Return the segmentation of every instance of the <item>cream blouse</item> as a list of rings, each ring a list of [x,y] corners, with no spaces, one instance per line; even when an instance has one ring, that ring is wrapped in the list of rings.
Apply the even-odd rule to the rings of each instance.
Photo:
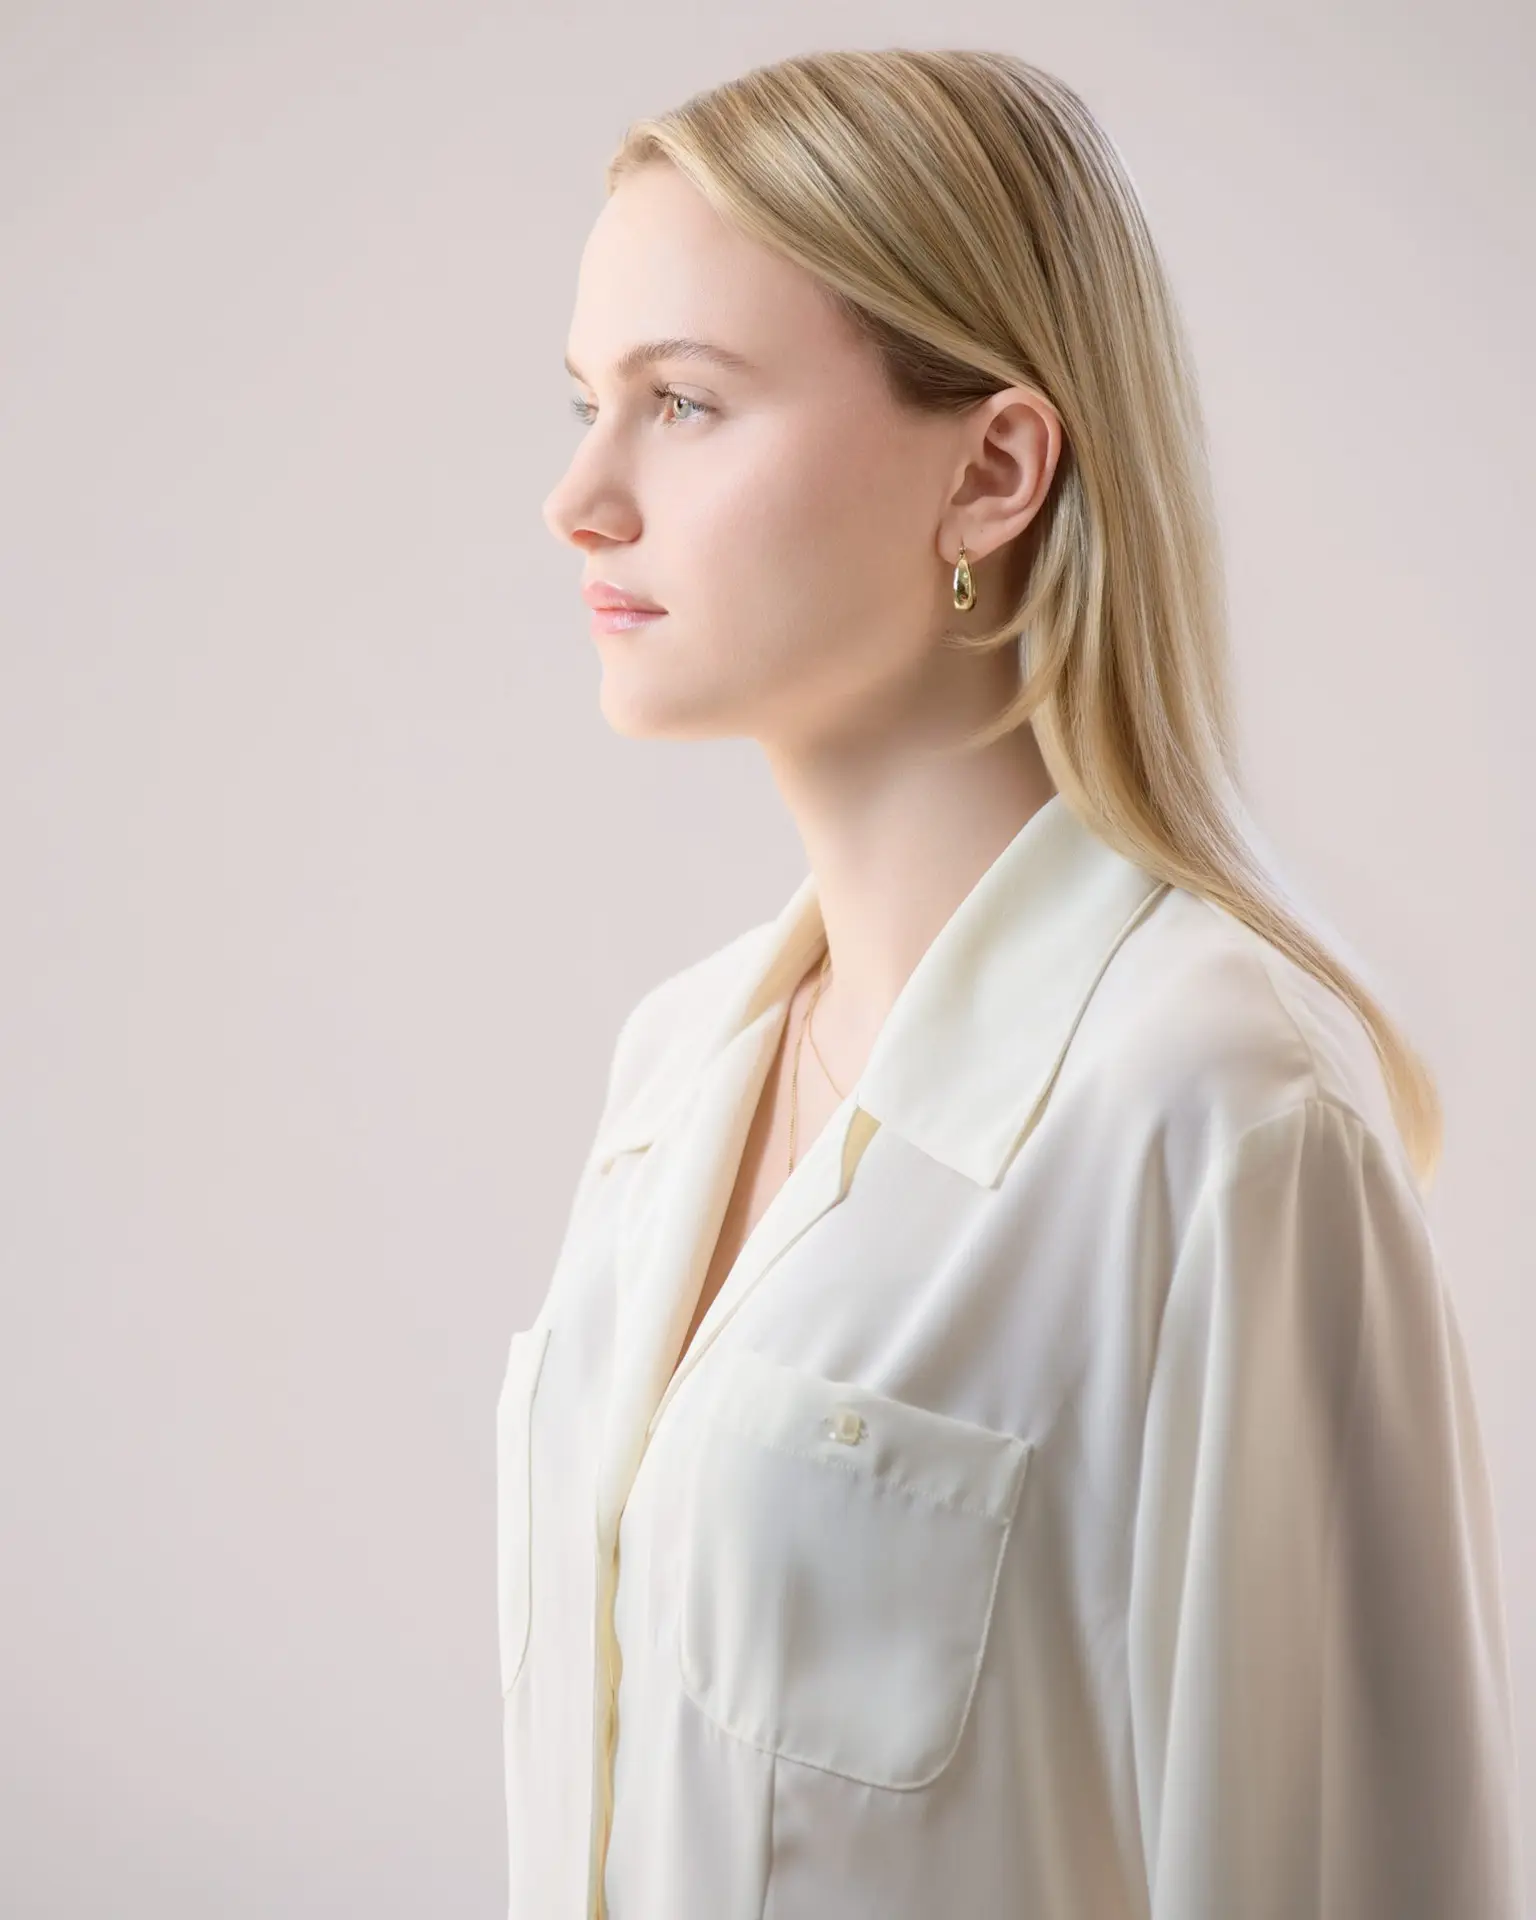
[[[556,1267],[534,1324],[514,1334],[497,1409],[499,1598],[511,1920],[1519,1920],[1514,1728],[1496,1530],[1462,1339],[1369,1037],[1344,1003],[1226,912],[1144,873],[1093,835],[1058,795],[1030,819],[956,909],[899,992],[860,1077],[761,1217],[672,1377],[794,987],[823,944],[813,875],[771,919],[653,987],[625,1018]]]

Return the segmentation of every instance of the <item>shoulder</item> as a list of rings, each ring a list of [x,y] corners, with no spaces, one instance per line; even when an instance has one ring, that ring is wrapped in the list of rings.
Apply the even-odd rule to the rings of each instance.
[[[1104,1275],[1106,1324],[1140,1329],[1146,1365],[1172,1328],[1204,1357],[1226,1339],[1233,1357],[1263,1368],[1269,1342],[1289,1337],[1309,1344],[1296,1365],[1325,1367],[1333,1333],[1354,1342],[1369,1292],[1384,1312],[1438,1314],[1439,1269],[1419,1186],[1393,1113],[1381,1063],[1362,1019],[1342,996],[1233,915],[1184,889],[1172,889],[1118,950],[1106,971],[1064,1068],[1060,1134],[1064,1192],[1101,1195],[1103,1204],[1083,1214],[1092,1260]]]
[[[1110,1098],[1144,1142],[1153,1135],[1171,1166],[1197,1183],[1214,1161],[1229,1155],[1248,1132],[1316,1104],[1346,1112],[1396,1157],[1404,1153],[1380,1059],[1363,1020],[1340,994],[1227,910],[1183,889],[1172,888],[1117,952],[1085,1016],[1079,1042],[1067,1056],[1077,1090],[1093,1099]]]

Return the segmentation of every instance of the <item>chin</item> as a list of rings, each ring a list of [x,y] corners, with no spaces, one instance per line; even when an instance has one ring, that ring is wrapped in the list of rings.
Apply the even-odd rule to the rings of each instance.
[[[662,698],[659,689],[620,685],[622,678],[605,671],[599,691],[599,708],[611,731],[625,738],[684,741],[733,737],[743,731],[715,707]]]

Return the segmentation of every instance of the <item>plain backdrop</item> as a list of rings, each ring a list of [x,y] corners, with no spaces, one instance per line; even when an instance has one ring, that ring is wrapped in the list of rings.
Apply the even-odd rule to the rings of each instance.
[[[1163,249],[1198,357],[1227,547],[1247,792],[1289,880],[1350,943],[1439,1076],[1448,1144],[1429,1210],[1471,1361],[1502,1533],[1531,1858],[1536,1859],[1536,1279],[1531,555],[1536,232],[1532,14],[1485,0],[1029,5],[932,5],[469,7],[458,0],[2,4],[0,24],[0,1908],[10,1920],[497,1918],[506,1902],[494,1594],[493,1418],[508,1339],[541,1303],[620,1017],[649,984],[778,909],[805,865],[753,745],[628,742],[605,727],[576,551],[551,540],[539,512],[578,435],[561,366],[578,257],[623,125],[749,66],[818,45],[994,45],[1055,70],[1081,91],[1125,153]]]

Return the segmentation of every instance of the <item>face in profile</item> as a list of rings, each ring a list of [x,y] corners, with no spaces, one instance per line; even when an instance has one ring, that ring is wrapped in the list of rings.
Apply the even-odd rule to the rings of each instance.
[[[995,655],[982,662],[937,649],[937,635],[954,621],[951,576],[960,538],[978,551],[963,486],[976,423],[902,407],[889,391],[873,347],[850,326],[810,275],[731,229],[678,171],[655,163],[623,178],[602,208],[584,248],[568,342],[579,435],[568,467],[543,504],[549,529],[583,553],[582,584],[604,582],[665,609],[661,617],[592,636],[602,663],[601,709],[624,735],[681,738],[746,736],[776,747],[842,746],[904,725],[916,738],[976,722],[976,678],[984,673],[1008,697],[1017,663]],[[728,350],[732,364],[676,353],[626,368],[623,355],[641,343],[684,338]]]

